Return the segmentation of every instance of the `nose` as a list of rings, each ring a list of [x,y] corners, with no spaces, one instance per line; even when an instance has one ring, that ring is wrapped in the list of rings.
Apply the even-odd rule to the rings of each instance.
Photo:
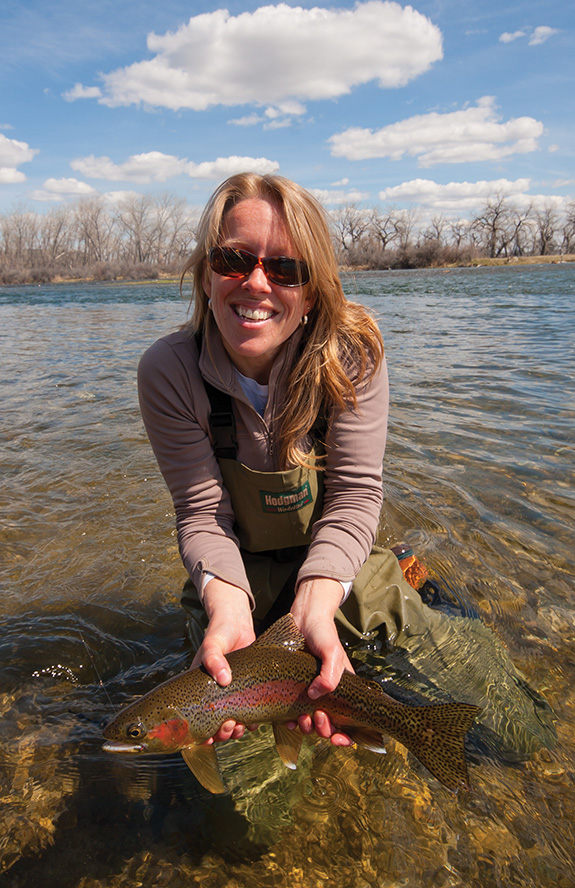
[[[271,287],[260,261],[253,269],[252,271],[242,283],[242,287],[254,293],[262,292],[267,293],[271,293]]]

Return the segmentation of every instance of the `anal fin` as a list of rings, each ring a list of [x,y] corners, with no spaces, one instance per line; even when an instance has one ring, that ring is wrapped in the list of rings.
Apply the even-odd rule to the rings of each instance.
[[[359,746],[376,753],[383,754],[387,752],[381,733],[374,730],[362,727],[347,726],[341,729]]]
[[[287,728],[285,724],[274,724],[273,729],[274,737],[278,753],[284,764],[292,770],[296,769],[303,736],[298,728],[291,730]]]
[[[221,775],[216,752],[214,744],[203,744],[186,747],[181,749],[181,753],[186,763],[199,782],[208,790],[213,793],[222,793],[226,791]]]

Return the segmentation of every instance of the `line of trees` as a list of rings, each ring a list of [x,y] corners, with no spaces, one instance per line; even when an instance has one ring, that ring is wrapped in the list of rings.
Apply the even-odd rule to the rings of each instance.
[[[0,283],[46,282],[64,279],[85,278],[97,280],[133,279],[154,279],[164,273],[178,274],[195,241],[198,213],[185,200],[168,193],[160,196],[130,195],[114,206],[99,197],[85,198],[74,204],[61,205],[42,215],[22,207],[0,216]],[[541,208],[531,205],[520,208],[505,196],[495,195],[469,219],[458,219],[437,215],[422,225],[416,212],[387,207],[364,209],[352,204],[343,205],[332,213],[335,247],[341,266],[369,268],[411,268],[470,263],[473,259],[575,253],[575,200],[561,213],[552,205]]]
[[[154,279],[163,272],[178,273],[194,242],[197,217],[185,200],[169,194],[158,196],[130,195],[113,206],[100,197],[85,198],[74,204],[59,205],[45,214],[38,214],[22,206],[0,217],[0,283],[44,282],[62,279],[92,278],[96,280],[135,279]]]
[[[571,202],[563,214],[554,206],[537,207],[532,204],[521,208],[504,196],[496,195],[486,201],[485,205],[469,219],[456,219],[437,214],[424,225],[420,223],[417,212],[380,207],[367,210],[348,203],[332,213],[337,239],[338,257],[342,265],[371,268],[413,268],[468,263],[477,258],[504,258],[575,253],[575,201]]]

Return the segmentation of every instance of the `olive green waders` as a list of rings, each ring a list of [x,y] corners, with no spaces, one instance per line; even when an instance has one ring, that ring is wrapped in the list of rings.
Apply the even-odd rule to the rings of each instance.
[[[353,657],[371,648],[377,638],[382,656],[364,655],[379,675],[390,671],[403,690],[423,695],[424,700],[453,698],[478,705],[484,709],[477,720],[490,748],[512,757],[525,755],[540,747],[554,744],[553,715],[544,700],[528,687],[495,634],[478,619],[451,615],[426,605],[417,591],[405,579],[397,557],[391,550],[375,546],[353,583],[350,594],[335,615],[342,641],[347,644]],[[323,511],[323,472],[304,467],[275,472],[256,472],[237,461],[234,419],[230,396],[205,383],[212,409],[210,420],[214,449],[235,515],[235,529],[251,589],[255,599],[254,622],[257,633],[289,610],[293,601],[296,579],[310,543],[312,527]],[[196,588],[190,579],[183,588],[182,603],[188,615],[190,637],[195,650],[200,646],[208,621]],[[322,430],[319,426],[314,438],[320,441]]]

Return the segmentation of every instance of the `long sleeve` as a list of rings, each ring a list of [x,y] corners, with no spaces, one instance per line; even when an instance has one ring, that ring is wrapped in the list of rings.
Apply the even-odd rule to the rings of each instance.
[[[299,573],[298,582],[314,576],[322,576],[346,581],[353,580],[367,557],[376,538],[382,503],[382,466],[387,430],[389,395],[387,368],[384,361],[378,373],[358,387],[356,409],[342,413],[332,425],[328,438],[323,515],[314,525],[309,553]]]
[[[195,344],[185,334],[174,334],[158,341],[145,352],[139,364],[138,383],[141,414],[159,466],[173,499],[176,515],[179,548],[183,562],[197,588],[201,588],[202,574],[208,572],[242,588],[252,597],[233,527],[234,516],[229,496],[224,486],[208,433],[209,404],[197,365],[198,356]]]

